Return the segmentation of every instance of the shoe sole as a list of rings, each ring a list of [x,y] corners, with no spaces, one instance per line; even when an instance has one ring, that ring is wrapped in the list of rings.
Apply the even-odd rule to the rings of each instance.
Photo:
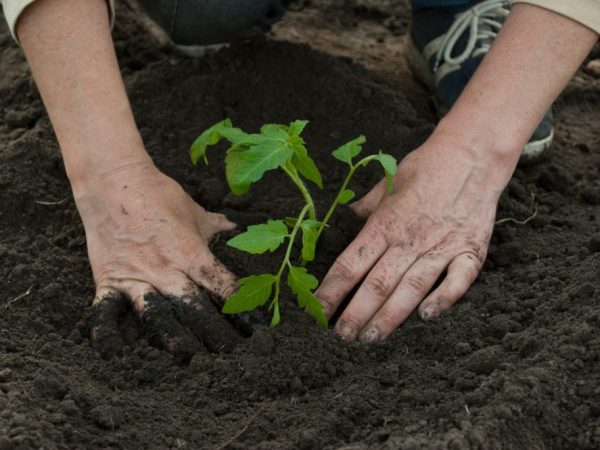
[[[436,86],[435,79],[431,72],[429,65],[421,53],[417,48],[409,34],[405,36],[405,54],[408,67],[419,81],[427,87],[432,94],[435,92]],[[545,159],[548,155],[548,149],[550,148],[554,138],[554,130],[552,129],[548,137],[538,140],[528,142],[524,147],[519,161],[519,165],[526,165],[535,163]],[[445,116],[449,110],[438,102],[436,96],[432,95],[432,101],[439,119]]]
[[[206,55],[213,54],[219,51],[224,48],[229,46],[228,42],[223,44],[201,45],[175,45],[176,49],[181,53],[189,57],[194,58],[198,58],[202,57]]]

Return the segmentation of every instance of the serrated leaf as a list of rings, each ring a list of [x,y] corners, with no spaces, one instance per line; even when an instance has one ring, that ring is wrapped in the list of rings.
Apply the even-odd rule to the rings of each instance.
[[[348,189],[344,189],[338,196],[338,202],[343,205],[348,203],[349,202],[355,197],[355,193],[352,190]]]
[[[348,164],[352,164],[352,159],[358,155],[362,150],[362,146],[366,141],[365,135],[362,135],[344,144],[337,149],[332,152],[332,156],[337,159]]]
[[[312,291],[318,286],[318,280],[303,267],[290,266],[288,276],[288,285],[297,298],[298,305],[310,314],[322,325],[327,327],[328,321],[324,313],[324,307]]]
[[[328,320],[324,312],[324,307],[317,297],[312,292],[308,291],[302,291],[298,296],[298,301],[303,303],[304,310],[308,312],[320,325],[326,328],[328,327]]]
[[[241,147],[244,151],[237,151],[233,161],[230,162],[231,167],[228,171],[228,180],[231,190],[235,193],[239,192],[243,193],[246,192],[251,184],[257,181],[268,171],[284,165],[290,159],[294,153],[292,149],[285,143],[277,140],[266,140],[259,144],[253,145],[247,148]]]
[[[250,225],[245,232],[238,235],[228,241],[226,244],[232,247],[252,254],[261,254],[267,251],[273,252],[283,243],[288,234],[288,229],[285,223],[281,220],[269,220],[266,224]]]
[[[393,190],[394,175],[395,176],[397,172],[397,163],[396,159],[392,156],[388,154],[383,153],[380,151],[376,158],[383,168],[385,172],[386,182],[386,187],[387,191],[391,193]]]
[[[228,118],[222,121],[213,125],[198,136],[192,144],[190,151],[190,156],[193,164],[196,164],[199,159],[203,158],[205,163],[207,163],[206,151],[208,146],[218,144],[223,137],[222,133],[223,129],[232,127],[232,123]]]
[[[273,285],[277,280],[275,276],[270,274],[263,274],[261,275],[254,275],[240,279],[236,282],[240,287],[238,291],[231,296],[226,302],[222,310],[223,313],[230,314],[235,314],[243,312],[251,311],[265,304],[269,299],[273,290]]]
[[[314,290],[318,285],[318,281],[316,277],[309,273],[305,267],[289,266],[288,279],[287,278],[288,285],[294,294],[297,295],[303,290]]]
[[[245,146],[239,145],[231,148],[227,153],[225,159],[226,179],[231,190],[234,194],[240,196],[246,193],[250,187],[250,183],[243,184],[235,179],[236,174],[238,173],[241,159],[240,155],[248,148]]]
[[[311,219],[307,219],[302,221],[300,225],[302,229],[302,247],[301,254],[303,261],[309,262],[314,260],[315,256],[316,247],[318,235],[317,234],[320,222]]]
[[[307,150],[301,138],[293,136],[289,139],[294,152],[294,154],[291,160],[292,163],[299,173],[305,178],[316,184],[319,188],[323,189],[322,177],[318,168],[312,159],[308,154]]]
[[[298,136],[302,133],[304,129],[309,122],[308,120],[296,120],[292,122],[291,122],[288,128],[289,132],[289,134],[293,136],[293,135]]]
[[[260,140],[259,136],[265,139],[274,139],[283,141],[287,141],[289,135],[282,125],[276,124],[266,124],[261,127],[260,131],[260,135],[253,135],[254,138]]]

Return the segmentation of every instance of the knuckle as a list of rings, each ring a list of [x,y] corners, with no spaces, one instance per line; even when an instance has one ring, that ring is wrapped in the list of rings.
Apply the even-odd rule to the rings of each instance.
[[[397,312],[392,311],[388,309],[384,308],[378,314],[377,321],[381,330],[387,331],[391,331],[396,328],[398,322],[397,318],[400,314]]]
[[[406,277],[405,282],[407,289],[411,292],[415,294],[424,294],[427,290],[427,283],[423,276],[417,275],[410,275]]]
[[[394,287],[389,279],[385,277],[377,276],[370,276],[364,281],[365,289],[369,292],[379,298],[387,298],[392,292]]]
[[[328,294],[317,293],[316,295],[320,302],[323,306],[325,315],[329,316],[334,312],[336,308],[336,304],[335,300],[327,295]]]
[[[355,281],[357,277],[357,271],[354,263],[347,258],[342,256],[340,256],[335,262],[333,266],[332,273],[339,280],[343,282],[351,281]]]

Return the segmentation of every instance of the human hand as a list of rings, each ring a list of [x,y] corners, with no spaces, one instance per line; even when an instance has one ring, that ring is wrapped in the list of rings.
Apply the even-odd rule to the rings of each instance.
[[[393,194],[386,195],[384,181],[379,182],[363,199],[351,205],[355,212],[368,220],[361,232],[333,264],[316,293],[324,305],[326,314],[330,317],[354,287],[361,284],[356,293],[337,321],[334,329],[343,339],[371,342],[387,338],[418,306],[420,315],[425,320],[435,318],[456,302],[476,279],[485,259],[493,227],[498,199],[509,180],[516,164],[516,157],[495,161],[457,146],[453,148],[451,139],[430,138],[424,145],[410,154],[399,164]],[[445,273],[443,279],[437,288],[430,292],[436,282]]]
[[[83,191],[76,192],[76,202],[85,227],[89,256],[96,287],[96,295],[93,303],[94,315],[91,326],[91,335],[95,346],[103,353],[112,354],[122,343],[117,324],[123,297],[129,299],[144,324],[150,343],[173,352],[178,359],[184,359],[205,348],[212,350],[231,347],[239,341],[240,337],[220,314],[203,288],[220,298],[227,298],[235,290],[234,277],[215,257],[209,249],[208,244],[212,237],[222,231],[232,229],[236,226],[223,215],[208,212],[192,200],[175,181],[161,173],[148,161],[114,170],[88,183]]]

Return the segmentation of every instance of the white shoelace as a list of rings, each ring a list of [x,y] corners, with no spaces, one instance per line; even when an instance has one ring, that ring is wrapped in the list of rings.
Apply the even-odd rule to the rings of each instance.
[[[447,32],[443,41],[437,52],[434,68],[434,73],[443,62],[453,64],[460,64],[471,56],[476,56],[486,53],[490,47],[489,43],[484,42],[476,49],[477,41],[484,40],[492,41],[496,36],[502,26],[502,22],[509,12],[509,0],[486,0],[477,4],[459,15]],[[456,56],[452,56],[456,44],[467,30],[469,31],[467,44],[463,52]],[[479,28],[484,25],[483,29]]]

